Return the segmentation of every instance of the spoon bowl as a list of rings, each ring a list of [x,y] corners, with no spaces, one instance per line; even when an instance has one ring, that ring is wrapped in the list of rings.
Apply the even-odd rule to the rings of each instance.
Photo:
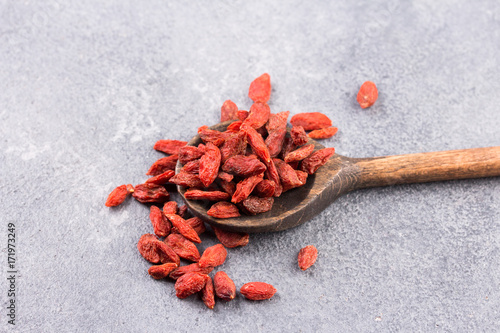
[[[221,219],[210,216],[206,212],[214,202],[191,200],[187,200],[184,195],[186,188],[177,185],[178,191],[191,212],[208,223],[226,230],[240,232],[265,232],[285,230],[299,225],[313,218],[340,196],[352,190],[369,187],[393,185],[398,184],[496,176],[500,176],[500,147],[490,147],[461,150],[368,158],[351,158],[336,154],[330,158],[326,164],[320,167],[314,175],[309,175],[306,184],[283,193],[280,197],[275,198],[272,209],[268,212],[251,216],[244,215],[234,218]],[[225,131],[233,121],[228,121],[209,127],[214,130]],[[198,134],[187,145],[196,146],[202,142]],[[309,138],[309,144],[314,144],[316,150],[324,148],[321,144]],[[182,164],[178,162],[176,168],[176,174],[181,170]]]

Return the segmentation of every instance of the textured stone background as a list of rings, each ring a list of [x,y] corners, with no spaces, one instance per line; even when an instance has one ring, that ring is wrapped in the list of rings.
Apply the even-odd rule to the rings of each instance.
[[[14,329],[6,326],[6,224],[16,223],[18,260],[17,331],[158,332],[205,331],[263,332],[500,331],[500,178],[444,182],[363,190],[342,197],[313,220],[297,228],[280,233],[252,235],[249,246],[231,251],[223,268],[240,287],[246,281],[261,280],[272,283],[279,291],[271,301],[252,303],[240,297],[229,303],[219,302],[211,312],[197,299],[177,300],[171,281],[156,282],[147,275],[148,264],[139,256],[135,246],[140,235],[149,231],[148,208],[131,200],[115,210],[103,207],[107,195],[117,184],[144,182],[146,169],[162,155],[151,148],[156,140],[165,138],[190,139],[201,124],[216,124],[222,102],[231,97],[242,109],[251,106],[246,94],[252,78],[269,71],[273,81],[272,110],[297,112],[320,111],[330,116],[341,131],[324,144],[347,156],[363,157],[500,145],[500,65],[500,3],[496,1],[271,1],[77,1],[0,1],[0,186],[1,302],[1,330]],[[375,107],[361,111],[354,99],[361,82],[370,79],[377,83],[381,95]],[[299,248],[314,243],[321,253],[316,265],[307,272],[298,271],[295,260]],[[200,249],[215,243],[209,234]]]

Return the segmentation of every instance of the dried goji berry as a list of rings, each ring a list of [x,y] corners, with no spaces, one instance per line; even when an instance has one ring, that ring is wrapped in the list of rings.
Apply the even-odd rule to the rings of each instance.
[[[153,177],[147,179],[145,183],[153,183],[159,185],[163,185],[169,182],[170,178],[174,176],[175,172],[174,170],[167,170],[167,171],[163,173]]]
[[[197,130],[197,133],[199,133],[203,131],[204,130],[209,128],[209,126],[205,125],[200,126]]]
[[[109,194],[109,195],[106,201],[105,206],[110,207],[117,206],[124,202],[128,195],[134,191],[133,187],[131,190],[131,185],[122,185],[117,187]]]
[[[249,241],[249,234],[247,233],[232,232],[226,231],[214,226],[211,226],[217,238],[225,247],[230,248],[234,248],[240,246],[242,247],[247,245]]]
[[[332,126],[332,122],[327,116],[322,113],[318,112],[312,112],[308,113],[300,113],[293,116],[290,121],[293,126],[301,126],[307,131],[319,129],[328,127]]]
[[[240,120],[240,121],[244,121],[248,116],[249,115],[249,111],[243,110],[238,110],[237,115]]]
[[[242,203],[242,204],[244,208],[244,212],[250,215],[254,215],[266,212],[271,210],[274,202],[274,198],[272,197],[263,197],[263,198],[255,196],[249,196],[249,197],[245,199]]]
[[[378,97],[378,90],[376,86],[373,82],[369,81],[365,81],[362,85],[357,95],[357,100],[361,107],[362,109],[367,108],[373,105],[376,101]]]
[[[160,237],[164,237],[169,234],[171,229],[171,225],[169,221],[166,217],[158,207],[154,205],[150,207],[150,219],[152,223],[154,231],[155,234]]]
[[[207,211],[207,215],[217,218],[228,218],[241,216],[238,209],[235,205],[228,202],[222,201],[220,201],[211,206],[211,208]]]
[[[190,146],[185,146],[179,149],[178,160],[184,165],[188,162],[200,158],[205,152],[205,150],[198,147]]]
[[[325,148],[317,151],[313,153],[308,157],[302,161],[301,166],[301,170],[310,174],[315,173],[320,166],[324,165],[335,152],[335,148]]]
[[[233,195],[236,190],[236,184],[232,181],[228,182],[224,180],[220,179],[219,184],[223,190],[231,196]]]
[[[180,259],[173,249],[169,247],[166,243],[162,242],[158,239],[155,243],[156,250],[159,256],[159,259],[161,263],[165,263],[172,262],[178,264],[176,265],[180,265]]]
[[[231,202],[236,203],[240,202],[247,198],[254,189],[257,184],[263,179],[263,174],[259,174],[259,175],[252,176],[245,179],[244,179],[237,184],[235,193],[233,195],[231,199]]]
[[[163,213],[164,215],[171,214],[177,214],[178,206],[177,202],[173,201],[168,201],[170,202],[166,202],[163,207]]]
[[[148,261],[152,263],[157,263],[161,260],[157,251],[156,241],[158,241],[158,237],[153,234],[145,234],[140,237],[137,246],[140,254]]]
[[[201,243],[201,241],[197,233],[191,226],[186,223],[184,219],[180,216],[175,214],[167,214],[167,217],[172,224],[172,226],[176,228],[181,235],[182,235],[189,240],[194,242],[197,243]]]
[[[205,232],[206,230],[206,228],[204,222],[200,218],[196,217],[191,217],[193,218],[186,219],[186,224],[187,224],[193,228],[197,233],[199,235]]]
[[[226,138],[232,134],[230,133],[220,132],[220,131],[208,129],[203,129],[199,134],[201,139],[206,143],[210,142],[214,144],[215,146],[219,146],[223,144]]]
[[[229,199],[229,194],[225,192],[217,191],[211,191],[191,190],[187,190],[184,195],[185,198],[189,200],[200,200],[219,201],[223,201]]]
[[[200,163],[200,159],[196,159],[188,162],[181,168],[180,173],[182,172],[194,174],[198,174],[199,172]]]
[[[304,184],[306,183],[308,176],[309,175],[305,172],[300,170],[295,170],[296,173],[299,180]]]
[[[269,100],[271,93],[271,85],[270,76],[268,73],[264,73],[253,81],[250,84],[248,96],[255,102],[266,102]]]
[[[231,156],[223,165],[222,168],[223,171],[234,175],[240,177],[248,177],[260,174],[264,172],[267,169],[265,165],[257,159],[249,157],[242,155]]]
[[[314,150],[314,146],[313,144],[309,144],[301,147],[295,150],[290,152],[285,156],[284,160],[286,163],[297,162],[295,161],[300,161],[311,155]]]
[[[211,278],[209,276],[204,287],[201,291],[201,296],[202,300],[206,306],[210,309],[213,309],[215,305],[214,292],[214,286]]]
[[[309,137],[313,139],[326,139],[331,137],[337,133],[338,129],[337,127],[330,127],[326,128],[312,131],[308,134]]]
[[[183,205],[179,207],[177,215],[178,215],[184,219],[188,216],[188,207],[185,205]]]
[[[224,271],[218,271],[215,275],[213,280],[214,288],[216,296],[226,301],[229,301],[235,298],[236,294],[236,288],[234,283]]]
[[[245,284],[241,287],[240,292],[243,296],[250,300],[264,300],[269,299],[275,294],[277,290],[271,285],[263,282],[251,282]]]
[[[169,182],[180,186],[186,187],[199,188],[203,187],[203,184],[200,179],[198,175],[188,173],[184,172],[180,172],[174,176],[169,180]]]
[[[219,266],[223,264],[225,260],[227,255],[227,251],[222,244],[217,244],[207,248],[203,253],[198,263],[200,267],[214,267]]]
[[[185,274],[178,278],[175,284],[176,296],[182,299],[187,297],[202,290],[206,283],[207,279],[207,275],[196,272],[190,272]]]
[[[223,163],[229,158],[236,155],[245,154],[247,145],[246,136],[244,132],[239,132],[234,134],[227,138],[225,142],[222,146],[220,150],[221,154],[221,160]]]
[[[249,126],[245,126],[243,123],[241,130],[246,133],[248,142],[257,156],[265,162],[269,162],[271,159],[269,151],[261,135],[253,128]]]
[[[147,183],[143,184],[135,185],[134,190],[133,197],[137,200],[142,203],[163,203],[169,200],[169,194],[163,186],[152,183]]]
[[[285,128],[286,130],[287,120],[289,116],[290,112],[291,111],[283,111],[276,114],[271,114],[269,118],[267,125],[266,123],[266,128],[269,133],[278,129]]]
[[[269,119],[270,115],[270,110],[269,106],[265,103],[255,103],[251,106],[248,117],[243,121],[242,126],[249,126],[255,129],[262,128],[260,127],[264,126]]]
[[[170,273],[169,277],[175,280],[187,273],[192,272],[197,272],[203,274],[208,274],[215,268],[213,267],[205,267],[201,268],[198,263],[194,263],[192,264],[179,267]]]
[[[173,249],[176,254],[180,257],[197,263],[200,259],[200,255],[198,250],[194,243],[188,240],[180,234],[172,233],[165,239],[165,243],[171,248]]]
[[[165,157],[160,159],[153,163],[153,164],[149,169],[146,175],[156,176],[166,172],[166,171],[171,170],[175,170],[175,167],[178,159],[178,155],[170,155],[172,156]]]
[[[227,127],[227,131],[234,132],[236,132],[235,133],[239,131],[242,123],[242,121],[234,121]]]
[[[308,141],[308,137],[303,127],[301,126],[293,126],[290,132],[291,137],[293,141],[293,145],[300,146],[307,143]]]
[[[217,177],[221,160],[221,154],[219,149],[215,145],[210,142],[206,143],[206,150],[204,155],[200,158],[199,177],[204,186],[207,187],[214,182]]]
[[[231,182],[233,180],[234,176],[228,173],[221,171],[218,174],[218,178],[227,182]]]
[[[292,138],[287,136],[288,137],[285,137],[282,150],[280,155],[283,160],[287,154],[292,151],[296,149],[297,145],[295,145]]]
[[[282,188],[278,171],[273,160],[270,160],[267,164],[266,162],[267,169],[265,173],[266,178],[273,181],[275,184],[275,189],[273,195],[274,197],[278,197],[280,196],[282,192]]]
[[[265,143],[268,148],[270,156],[274,157],[278,156],[282,149],[285,137],[287,132],[286,133],[286,128],[281,128],[273,131],[269,133],[269,134],[265,140]]]
[[[311,245],[308,245],[300,250],[298,256],[298,265],[301,270],[305,270],[312,266],[315,262],[317,258],[318,254],[318,251],[315,246]]]
[[[271,180],[265,179],[258,183],[257,185],[252,193],[260,197],[269,197],[273,196],[276,186],[275,182]]]
[[[221,108],[221,122],[227,121],[229,120],[238,119],[237,112],[238,112],[238,108],[236,104],[230,100],[226,100],[223,104]]]
[[[160,265],[152,266],[149,268],[148,273],[155,279],[161,279],[165,278],[174,270],[178,267],[178,265],[174,263],[166,263]]]
[[[154,148],[155,150],[163,152],[171,155],[178,154],[180,148],[186,145],[187,143],[186,141],[172,140],[160,140],[155,143]]]
[[[272,159],[275,164],[280,178],[280,181],[283,187],[283,191],[286,191],[292,188],[304,185],[298,178],[296,173],[294,169],[289,165],[283,161],[279,159]]]

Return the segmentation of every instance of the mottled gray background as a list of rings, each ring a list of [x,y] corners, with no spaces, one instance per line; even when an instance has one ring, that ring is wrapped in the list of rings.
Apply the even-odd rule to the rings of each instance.
[[[263,280],[273,284],[279,291],[271,301],[249,302],[239,296],[230,303],[219,302],[211,312],[196,298],[177,300],[171,281],[155,281],[147,275],[148,264],[135,250],[139,235],[151,231],[147,207],[131,200],[114,210],[103,206],[108,193],[119,184],[144,182],[146,168],[162,155],[151,148],[156,140],[167,138],[189,140],[200,125],[218,123],[221,103],[229,97],[246,110],[251,104],[246,95],[251,80],[266,71],[271,74],[273,86],[271,111],[311,112],[320,111],[330,116],[340,133],[323,143],[348,156],[363,157],[500,145],[500,66],[500,2],[490,1],[255,1],[12,1],[0,0],[0,241],[1,247],[0,330],[14,330],[6,324],[6,266],[7,222],[16,224],[18,260],[17,332],[199,332],[385,332],[408,331],[435,332],[500,331],[500,178],[444,182],[363,190],[342,197],[313,220],[290,231],[252,235],[248,247],[230,250],[227,262],[222,267],[239,286],[248,281]],[[373,79],[381,94],[374,108],[362,111],[354,100],[361,82]],[[304,273],[296,268],[296,256],[299,248],[314,243],[321,253],[315,266]],[[207,234],[200,250],[214,243],[213,236]]]

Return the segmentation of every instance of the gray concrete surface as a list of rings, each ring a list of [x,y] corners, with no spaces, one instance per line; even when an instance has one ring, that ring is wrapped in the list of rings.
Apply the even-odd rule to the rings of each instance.
[[[389,187],[359,191],[344,196],[311,221],[295,229],[277,233],[252,235],[248,247],[232,250],[223,268],[239,286],[254,279],[272,283],[279,291],[271,301],[253,303],[240,297],[229,303],[219,302],[211,312],[196,298],[177,300],[171,281],[156,282],[147,275],[148,266],[135,249],[140,234],[150,232],[147,207],[131,201],[114,210],[103,206],[107,195],[118,184],[144,182],[146,169],[162,155],[151,148],[155,141],[162,138],[189,139],[200,125],[217,123],[221,102],[230,97],[243,109],[251,106],[246,94],[252,78],[269,71],[274,87],[270,104],[273,111],[324,112],[332,118],[340,133],[324,143],[346,156],[363,157],[500,145],[500,66],[500,5],[498,1],[360,1],[356,2],[300,1],[60,1],[0,1],[0,192],[1,294],[0,331],[30,332],[461,332],[500,331],[500,178],[496,178]],[[7,223],[16,224],[16,327],[7,324]],[[380,89],[380,98],[373,108],[361,111],[354,98],[364,80],[374,80]],[[321,253],[315,266],[305,273],[296,269],[296,256],[299,248],[314,243]],[[213,235],[206,234],[200,250],[214,243]]]

